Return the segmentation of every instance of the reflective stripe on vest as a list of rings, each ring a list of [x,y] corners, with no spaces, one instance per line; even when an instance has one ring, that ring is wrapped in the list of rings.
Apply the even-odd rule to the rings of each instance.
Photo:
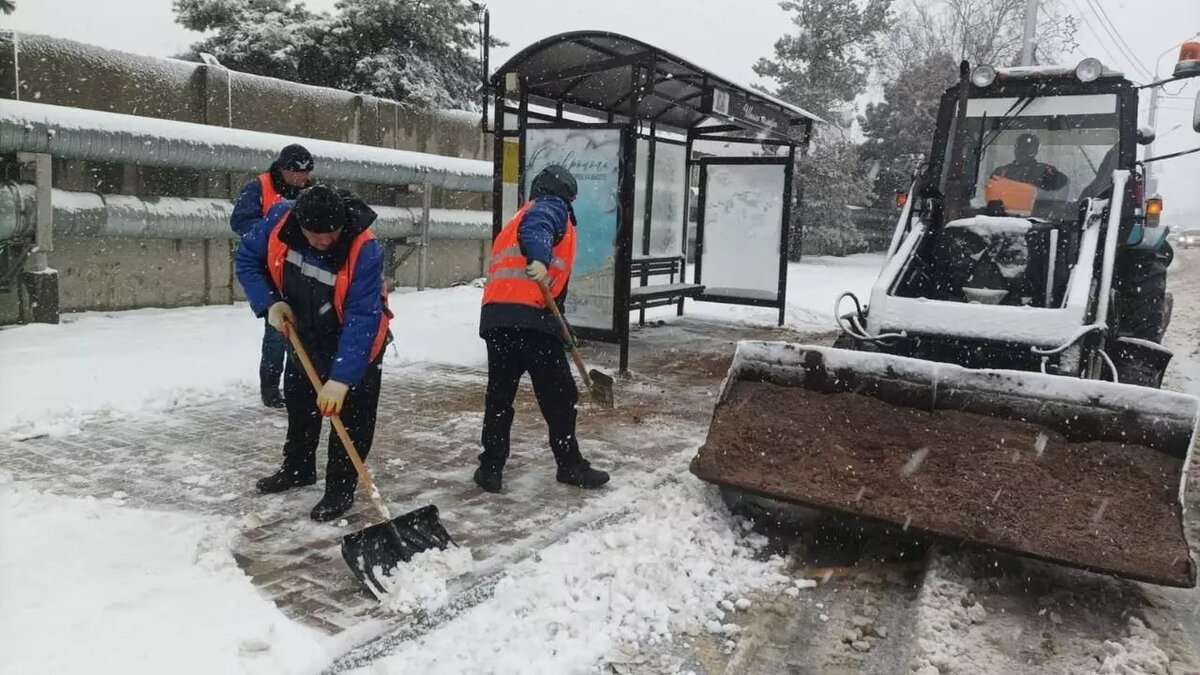
[[[494,241],[489,264],[488,277],[482,300],[483,304],[501,303],[516,304],[545,308],[544,298],[534,282],[527,277],[526,268],[528,261],[521,253],[518,236],[519,227],[525,216],[535,202],[531,201],[525,204],[504,227]],[[570,276],[575,256],[575,224],[568,218],[567,228],[561,240],[552,250],[552,257],[547,276],[547,285],[552,297],[558,297],[565,288]]]
[[[366,231],[357,236],[350,248],[346,262],[338,272],[334,273],[306,262],[299,252],[291,250],[279,237],[290,215],[290,210],[280,220],[272,230],[268,240],[267,263],[268,275],[280,296],[285,300],[283,293],[284,264],[289,262],[296,265],[301,273],[334,287],[333,305],[340,323],[344,324],[344,309],[359,254],[366,243],[375,239],[373,233]],[[392,314],[388,306],[386,281],[381,286],[381,296],[382,309],[379,327],[372,345],[370,361],[375,361],[385,345]]]
[[[283,197],[275,190],[269,171],[258,176],[262,193],[261,206],[261,215],[265,218],[270,208],[283,201]]]

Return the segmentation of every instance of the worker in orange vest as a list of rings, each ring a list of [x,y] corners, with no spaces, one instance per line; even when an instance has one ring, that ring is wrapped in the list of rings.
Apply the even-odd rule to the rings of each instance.
[[[266,217],[271,208],[283,201],[295,199],[301,190],[309,185],[314,163],[312,156],[306,148],[298,144],[292,144],[283,148],[278,157],[268,170],[246,184],[242,190],[230,219],[231,229],[240,236],[244,236]],[[283,397],[280,392],[280,382],[284,367],[286,344],[279,332],[264,323],[259,375],[262,402],[266,407],[279,408],[284,407]]]
[[[243,238],[236,255],[236,273],[253,312],[282,334],[295,329],[324,383],[317,393],[293,355],[288,357],[284,377],[284,396],[289,420],[281,470],[256,482],[260,492],[268,494],[316,483],[316,451],[323,425],[322,416],[339,415],[364,462],[371,449],[380,389],[383,351],[391,337],[385,292],[383,248],[368,229],[377,215],[354,194],[318,184],[303,190],[294,203],[284,201]],[[312,510],[311,519],[322,522],[341,517],[353,503],[358,476],[337,434],[329,434],[325,495]]]
[[[550,444],[557,466],[557,481],[584,488],[598,488],[609,481],[609,473],[593,468],[581,455],[576,434],[576,408],[578,392],[568,364],[559,324],[547,307],[538,284],[545,284],[561,308],[564,302],[575,257],[575,221],[571,205],[578,193],[576,178],[563,166],[553,165],[542,170],[531,183],[530,198],[494,239],[488,277],[482,299],[480,334],[486,343],[488,354],[488,378],[482,436],[483,449],[473,480],[488,493],[502,490],[502,471],[509,454],[510,430],[514,415],[513,404],[520,378],[528,371],[538,403],[548,426]]]

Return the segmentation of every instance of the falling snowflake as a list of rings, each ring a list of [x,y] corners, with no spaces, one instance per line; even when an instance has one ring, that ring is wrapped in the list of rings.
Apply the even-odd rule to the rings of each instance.
[[[1047,435],[1043,432],[1040,432],[1035,440],[1034,447],[1037,457],[1041,457],[1045,450],[1048,439]]]
[[[900,472],[904,475],[909,476],[915,473],[919,468],[929,453],[929,447],[922,447],[913,453]]]

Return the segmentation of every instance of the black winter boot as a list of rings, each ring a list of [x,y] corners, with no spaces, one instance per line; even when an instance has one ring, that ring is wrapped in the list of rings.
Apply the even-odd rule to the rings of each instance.
[[[264,407],[280,409],[286,407],[285,399],[277,387],[270,386],[261,388],[261,397]]]
[[[586,489],[593,489],[601,487],[608,482],[610,477],[608,473],[591,467],[587,460],[581,460],[575,464],[558,468],[556,478],[558,482]]]
[[[332,492],[327,488],[325,495],[314,507],[310,513],[311,519],[317,522],[327,522],[338,518],[345,514],[353,504],[355,495],[353,486],[347,491],[339,489]]]
[[[475,483],[485,491],[491,493],[497,493],[501,492],[502,482],[502,474],[501,470],[493,470],[480,466],[475,472],[473,478]]]
[[[257,480],[256,485],[260,493],[267,494],[273,494],[282,492],[292,488],[313,485],[316,481],[316,474],[315,469],[305,470],[294,470],[286,466],[270,476]]]

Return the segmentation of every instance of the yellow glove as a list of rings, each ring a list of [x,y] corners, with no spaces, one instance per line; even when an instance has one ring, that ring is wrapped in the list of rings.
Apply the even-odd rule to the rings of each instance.
[[[329,380],[324,384],[317,397],[317,406],[322,415],[327,417],[340,414],[342,410],[345,398],[348,391],[348,385],[342,383],[334,380]]]
[[[287,326],[294,325],[296,319],[292,309],[286,302],[280,301],[270,306],[267,316],[268,323],[286,336],[287,334]]]

